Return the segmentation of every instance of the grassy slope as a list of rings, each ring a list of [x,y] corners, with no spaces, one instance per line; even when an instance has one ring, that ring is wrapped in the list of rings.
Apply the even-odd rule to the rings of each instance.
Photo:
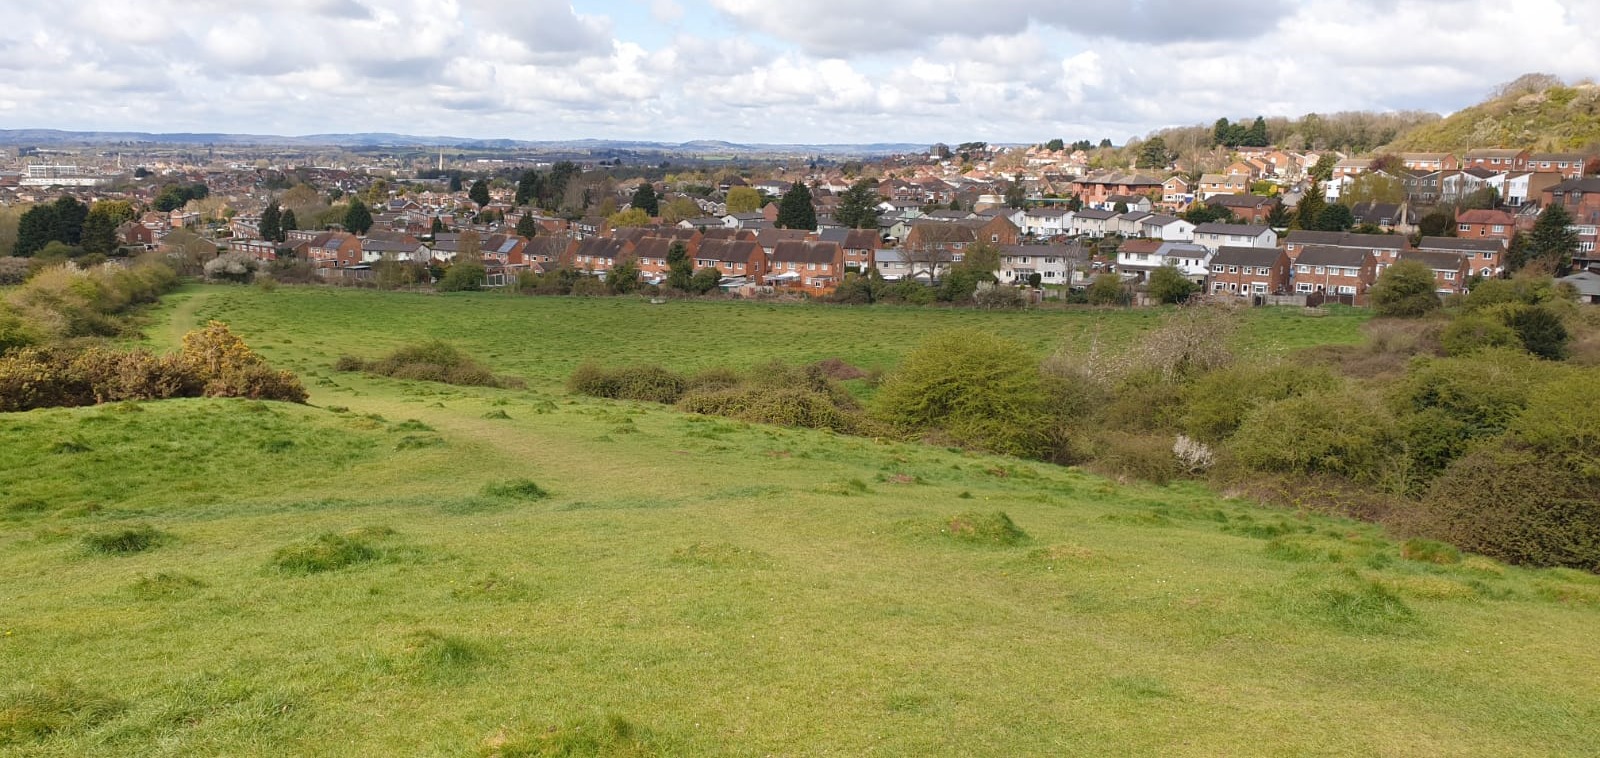
[[[1390,148],[1397,150],[1446,151],[1458,153],[1470,149],[1488,147],[1524,147],[1545,151],[1587,150],[1600,144],[1600,87],[1587,86],[1577,88],[1557,87],[1536,95],[1509,96],[1490,100],[1457,112],[1442,120],[1420,126],[1403,134]]]
[[[624,346],[681,366],[781,355],[891,361],[901,345],[878,345],[856,312],[628,306],[606,301],[398,298],[344,292],[208,290],[173,304],[178,319],[223,315],[282,361],[320,367],[340,351],[380,352],[388,330],[429,323],[536,381],[529,392],[463,390],[339,374],[314,382],[314,409],[217,400],[0,415],[0,488],[0,528],[0,670],[20,686],[65,683],[119,700],[117,715],[71,724],[53,737],[0,747],[21,755],[459,755],[615,714],[646,730],[649,745],[672,754],[1581,755],[1600,737],[1600,654],[1589,641],[1600,610],[1600,580],[1571,573],[1413,563],[1366,526],[1263,510],[1191,487],[1120,486],[1070,471],[936,449],[698,419],[655,407],[566,399],[549,386],[573,359],[549,354],[605,324],[652,318],[704,334],[675,351],[630,339]],[[267,568],[274,549],[319,533],[389,526],[381,560],[321,575],[285,576]],[[938,533],[940,520],[968,511],[1006,510],[1032,539],[1011,548],[964,545]],[[115,558],[88,553],[79,537],[128,523],[151,523],[172,538],[149,552]],[[1078,318],[1015,316],[989,317],[1042,349]],[[547,501],[517,502],[478,496],[482,485],[525,475],[553,492]],[[889,311],[880,318],[905,332],[980,315]],[[204,584],[155,594],[139,580],[167,572]],[[492,336],[484,323],[527,323],[524,341]],[[773,335],[764,346],[741,346],[729,332]],[[332,321],[340,335],[313,336],[309,325]]]

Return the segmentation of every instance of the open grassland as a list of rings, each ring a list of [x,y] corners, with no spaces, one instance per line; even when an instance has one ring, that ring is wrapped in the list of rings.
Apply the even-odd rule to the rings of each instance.
[[[955,451],[683,415],[662,407],[571,398],[555,385],[581,357],[565,353],[620,329],[590,354],[683,367],[833,357],[885,367],[921,333],[955,323],[991,325],[1044,350],[1091,327],[1082,315],[840,310],[709,304],[637,305],[611,301],[415,297],[315,290],[206,290],[177,296],[150,331],[153,347],[195,322],[220,317],[281,364],[308,372],[313,408],[246,401],[188,400],[0,415],[0,753],[22,755],[1495,755],[1589,755],[1600,741],[1600,578],[1573,572],[1525,570],[1388,540],[1368,525],[1262,508],[1191,485],[1119,485],[1071,470]],[[337,354],[382,355],[406,333],[453,339],[500,371],[529,379],[528,390],[470,389],[327,371]],[[1353,336],[1353,322],[1261,314],[1304,331],[1279,345]],[[1147,315],[1105,317],[1102,333],[1131,334]]]

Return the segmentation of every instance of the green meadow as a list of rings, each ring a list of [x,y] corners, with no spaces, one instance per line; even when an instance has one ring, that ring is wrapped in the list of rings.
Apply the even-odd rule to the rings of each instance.
[[[1600,740],[1600,576],[1530,570],[1387,537],[1373,526],[1260,505],[1187,482],[1164,487],[1113,482],[1071,469],[922,445],[755,425],[567,395],[560,382],[585,359],[689,369],[835,358],[887,370],[923,335],[959,325],[994,330],[1045,352],[1122,342],[1159,321],[1159,311],[1003,313],[784,305],[388,294],[324,289],[205,288],[172,294],[154,314],[143,346],[168,350],[188,328],[221,319],[277,365],[300,373],[312,395],[309,407],[235,400],[185,400],[0,414],[0,755],[34,756],[1009,755],[1268,756],[1591,755]],[[339,355],[373,358],[426,337],[450,340],[527,389],[464,388],[331,371]],[[1360,314],[1251,313],[1239,347],[1272,352],[1359,339]]]

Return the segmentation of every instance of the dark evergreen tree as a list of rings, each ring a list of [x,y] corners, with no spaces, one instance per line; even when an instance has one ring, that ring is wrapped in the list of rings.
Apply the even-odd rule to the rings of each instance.
[[[52,239],[70,246],[77,246],[81,244],[82,230],[89,211],[88,206],[69,195],[63,195],[54,204],[52,215],[53,226]]]
[[[268,204],[261,216],[258,229],[260,238],[269,241],[279,241],[281,232],[282,212],[278,203],[274,201]]]
[[[52,241],[56,226],[53,205],[41,204],[32,207],[23,213],[19,220],[17,237],[12,254],[19,257],[29,257],[41,250]]]
[[[685,244],[681,241],[674,241],[669,248],[666,260],[669,269],[665,284],[668,288],[683,292],[689,292],[692,288],[694,269],[693,261],[689,258]]]
[[[659,199],[652,183],[645,181],[640,184],[633,195],[631,201],[631,206],[644,211],[648,215],[653,218],[660,215]]]
[[[802,182],[796,182],[782,198],[779,204],[776,224],[778,228],[814,231],[817,227],[817,216],[810,189]]]
[[[1337,232],[1345,231],[1351,228],[1356,221],[1350,208],[1340,203],[1333,203],[1325,206],[1318,214],[1315,229],[1320,231]]]
[[[282,214],[280,223],[274,241],[278,242],[282,242],[286,241],[288,231],[298,230],[298,222],[293,209],[285,209]]]
[[[1020,209],[1025,207],[1026,203],[1026,195],[1025,188],[1019,180],[1011,183],[1007,188],[1004,195],[1006,206],[1015,209]]]
[[[1257,116],[1249,129],[1246,139],[1243,144],[1255,147],[1265,147],[1269,146],[1269,140],[1266,123],[1263,117]]]
[[[523,172],[519,179],[515,197],[515,205],[524,206],[538,201],[543,185],[543,177],[539,172],[530,169]]]
[[[461,191],[463,186],[461,175],[452,172],[449,177],[448,186],[448,191],[452,193]]]
[[[112,214],[102,209],[90,210],[85,219],[82,230],[81,245],[86,253],[109,255],[118,250],[118,242],[116,234],[117,220]]]
[[[1572,227],[1573,220],[1571,214],[1561,205],[1551,204],[1541,213],[1527,237],[1525,251],[1522,255],[1525,263],[1542,262],[1557,276],[1564,276],[1571,267],[1573,253],[1579,248],[1579,235]]]
[[[834,216],[836,221],[850,228],[859,229],[878,229],[880,211],[878,207],[879,197],[876,183],[869,179],[864,178],[857,181],[840,196],[840,201]]]
[[[1320,183],[1314,183],[1305,192],[1297,205],[1294,219],[1290,225],[1290,229],[1313,231],[1319,229],[1319,217],[1327,204]]]
[[[516,226],[516,232],[519,237],[531,238],[537,236],[539,229],[538,219],[531,213],[525,213],[519,220]]]
[[[343,223],[347,231],[357,235],[365,235],[372,225],[373,220],[369,210],[364,202],[358,197],[352,197],[344,217]]]
[[[1287,227],[1291,221],[1292,216],[1283,202],[1280,199],[1275,201],[1266,219],[1268,226],[1277,229],[1283,229]]]
[[[474,183],[469,191],[469,198],[480,207],[487,206],[491,200],[488,185],[486,180],[480,179]]]

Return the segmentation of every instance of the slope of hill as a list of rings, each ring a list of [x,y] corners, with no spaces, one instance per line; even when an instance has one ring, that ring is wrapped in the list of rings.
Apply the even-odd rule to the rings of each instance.
[[[1369,525],[1260,507],[1195,485],[1128,486],[1062,468],[952,450],[690,416],[656,405],[589,400],[562,393],[559,378],[584,355],[670,360],[676,366],[835,354],[863,366],[893,363],[920,331],[979,318],[1042,349],[1106,321],[1108,337],[1149,327],[1142,314],[1029,315],[709,304],[382,295],[303,289],[200,288],[169,299],[149,333],[158,348],[192,322],[221,318],[312,386],[312,407],[202,399],[0,415],[0,705],[0,753],[23,755],[1263,755],[1585,755],[1600,739],[1599,578],[1574,572],[1526,570],[1472,557],[1447,566],[1419,560]],[[335,355],[381,351],[401,331],[461,338],[498,370],[527,377],[528,390],[464,388],[328,371]],[[646,321],[653,327],[625,339],[597,339],[596,323]],[[1348,328],[1317,322],[1325,341]]]
[[[1440,121],[1419,126],[1403,134],[1389,146],[1396,150],[1452,152],[1458,153],[1477,148],[1504,147],[1529,148],[1540,151],[1586,151],[1600,149],[1600,85],[1585,83],[1570,86],[1546,81],[1545,86],[1531,92],[1528,87],[1508,87],[1497,96],[1477,105],[1459,111]]]

